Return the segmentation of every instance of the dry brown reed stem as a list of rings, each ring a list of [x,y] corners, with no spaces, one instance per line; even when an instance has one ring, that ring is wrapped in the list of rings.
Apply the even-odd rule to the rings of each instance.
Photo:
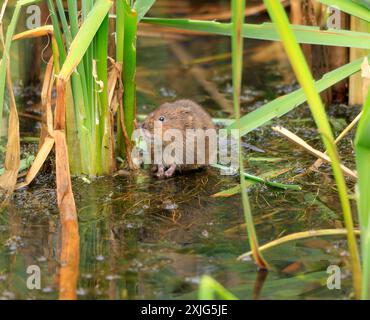
[[[9,94],[10,102],[10,110],[8,130],[8,139],[7,143],[6,152],[5,165],[4,163],[5,170],[4,174],[0,177],[0,181],[1,207],[7,204],[11,196],[14,191],[17,181],[18,174],[20,163],[20,144],[19,125],[19,121],[15,99],[13,91],[13,87],[11,79],[10,70],[10,64],[8,61],[7,72],[7,86]]]
[[[13,41],[23,39],[28,39],[35,38],[39,37],[46,36],[50,35],[51,36],[54,34],[53,27],[52,25],[45,25],[40,27],[39,27],[29,30],[23,32],[15,35],[12,37]]]
[[[110,57],[108,58],[112,65],[112,69],[109,74],[108,83],[108,104],[114,106],[113,111],[116,112],[117,108],[114,104],[112,105],[114,99],[116,86],[117,86],[118,80],[122,72],[122,64],[114,62],[116,61]]]
[[[335,142],[336,144],[340,142],[352,129],[359,121],[362,115],[362,112],[360,112],[356,117],[341,133],[336,139]],[[309,168],[312,170],[317,170],[322,165],[323,161],[322,159],[317,159],[315,163]],[[326,150],[325,153],[326,154],[327,154]]]
[[[76,295],[79,272],[79,250],[80,242],[79,237],[77,213],[71,186],[66,138],[64,132],[60,130],[55,130],[54,134],[56,149],[56,174],[57,190],[58,206],[60,211],[61,227],[61,248],[60,261],[59,284],[59,300],[73,300],[78,299]]]
[[[109,74],[108,81],[108,99],[109,113],[107,129],[110,130],[109,136],[108,143],[110,143],[111,158],[111,162],[113,167],[111,168],[111,172],[116,172],[115,150],[114,127],[114,114],[116,113],[118,104],[117,101],[116,89],[118,82],[121,77],[122,71],[122,64],[116,63],[114,59],[110,58],[109,59],[112,65],[112,69]]]
[[[47,65],[44,77],[44,81],[41,93],[41,101],[42,105],[43,119],[40,136],[40,140],[39,144],[41,149],[41,147],[45,139],[48,135],[52,135],[53,128],[52,125],[51,99],[52,91],[54,83],[54,64],[53,57],[51,57]]]
[[[30,184],[39,172],[51,151],[54,145],[52,112],[51,107],[52,100],[51,96],[54,83],[54,65],[53,57],[51,57],[46,68],[41,95],[43,118],[41,129],[39,144],[39,149],[35,159],[31,167],[28,171],[24,181],[16,186],[17,189],[24,187]],[[49,25],[46,25],[41,27],[26,31],[18,34],[13,37],[13,40],[18,40],[52,35],[52,41],[55,41],[53,34],[53,27]]]
[[[42,118],[39,116],[38,116],[31,114],[22,112],[18,112],[19,117],[22,118],[22,117],[25,118],[33,120],[37,122],[42,122]]]
[[[119,119],[122,131],[122,134],[126,150],[126,158],[128,166],[131,170],[136,170],[139,168],[133,163],[131,155],[133,148],[132,142],[127,132],[124,119],[123,100],[123,92],[124,88],[123,85],[122,78],[120,75],[118,78],[118,89],[116,92],[116,99],[118,102],[119,114],[120,118]]]
[[[363,100],[365,101],[369,88],[370,82],[370,67],[367,56],[365,57],[363,62],[361,66],[361,70],[362,70],[361,74],[363,81]],[[342,140],[353,128],[360,120],[362,115],[361,111],[356,117],[340,134],[336,139],[335,142],[336,144]],[[317,169],[321,166],[323,161],[319,158],[311,167],[312,170]],[[326,155],[326,150],[325,153]]]
[[[122,64],[116,63],[114,59],[110,58],[109,59],[113,67],[109,75],[108,82],[108,103],[110,107],[110,115],[109,115],[111,126],[110,124],[112,138],[114,134],[113,131],[114,115],[119,107],[120,113],[120,117],[119,119],[127,155],[126,159],[129,167],[132,170],[137,170],[138,168],[132,161],[131,154],[133,147],[132,142],[128,135],[124,122],[123,101],[123,96],[124,88],[122,80]],[[113,146],[112,150],[114,151],[114,139],[111,139]]]
[[[51,151],[54,145],[54,139],[52,114],[51,105],[51,95],[54,82],[53,61],[53,57],[49,61],[45,72],[44,81],[41,94],[43,117],[44,121],[42,123],[39,145],[39,150],[33,163],[31,167],[28,171],[24,182],[20,183],[15,187],[18,189],[24,187],[30,184],[39,172]]]
[[[59,278],[59,299],[64,300],[73,300],[77,298],[76,293],[79,270],[79,237],[77,211],[73,194],[72,187],[69,164],[68,152],[65,131],[65,115],[66,111],[65,96],[68,79],[58,78],[57,85],[57,99],[55,112],[54,125],[55,152],[56,162],[56,173],[57,195],[58,205],[60,212],[61,225],[62,229],[61,240],[61,262]]]
[[[2,29],[2,24],[3,18],[5,14],[5,12],[8,2],[8,0],[5,0],[2,6],[0,13],[0,26]]]
[[[326,162],[331,163],[331,161],[329,157],[324,153],[314,148],[302,139],[287,129],[280,126],[275,126],[277,127],[272,127],[273,130],[279,133],[285,137],[292,142],[298,145],[313,155],[325,161]],[[356,181],[357,179],[357,173],[348,168],[342,164],[341,163],[341,167],[344,173],[351,178]]]
[[[7,88],[9,94],[10,110],[8,130],[8,137],[5,162],[4,166],[5,170],[4,174],[0,178],[0,186],[1,206],[5,206],[8,202],[15,188],[20,164],[20,144],[19,125],[19,121],[11,76],[10,59],[7,60],[6,77]],[[5,2],[0,15],[0,41],[3,48],[5,48],[4,37],[2,25],[2,20],[7,2]]]
[[[77,212],[73,194],[69,165],[68,152],[65,131],[66,105],[65,97],[66,89],[70,74],[65,78],[59,78],[57,84],[57,96],[56,107],[54,117],[54,129],[53,124],[51,106],[51,95],[54,79],[52,71],[52,60],[49,61],[42,93],[43,104],[46,115],[46,125],[39,140],[44,140],[41,146],[37,156],[26,178],[26,181],[17,187],[25,186],[31,182],[38,172],[55,144],[56,170],[57,196],[62,229],[61,240],[61,261],[59,277],[59,298],[63,300],[73,300],[77,298],[76,293],[79,270],[79,238]],[[47,34],[53,34],[53,29],[49,26],[44,26],[35,31],[27,32],[16,36],[16,40],[27,37],[43,36]]]

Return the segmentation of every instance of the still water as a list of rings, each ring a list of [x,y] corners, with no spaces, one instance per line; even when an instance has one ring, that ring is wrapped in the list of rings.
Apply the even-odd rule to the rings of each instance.
[[[349,299],[351,291],[351,277],[349,272],[347,247],[343,237],[315,238],[287,243],[265,252],[265,257],[274,268],[268,274],[257,270],[253,261],[237,261],[237,257],[249,249],[240,196],[214,197],[216,193],[237,185],[238,177],[221,176],[216,168],[163,180],[153,179],[147,170],[142,170],[131,176],[122,175],[91,180],[74,178],[73,183],[79,218],[80,244],[80,263],[78,293],[79,299],[179,299],[196,298],[200,276],[206,274],[211,275],[241,299]],[[329,168],[324,166],[319,174],[306,171],[315,159],[271,130],[271,123],[245,136],[244,150],[247,172],[258,175],[279,171],[276,181],[301,185],[303,191],[285,191],[258,184],[250,185],[249,194],[257,231],[261,244],[291,233],[305,230],[343,227],[343,222],[337,196]],[[189,98],[201,104],[215,117],[231,117],[231,94],[230,41],[227,37],[186,35],[179,33],[164,34],[142,26],[138,44],[138,112],[145,115],[163,102],[181,98]],[[58,297],[58,273],[60,250],[60,226],[55,194],[54,175],[44,171],[31,186],[17,192],[11,205],[0,214],[0,299],[54,299]],[[294,90],[292,73],[280,45],[248,40],[245,44],[244,76],[242,94],[242,113],[249,112],[278,96]],[[281,119],[273,121],[290,129],[314,146],[322,148],[307,106],[302,106]],[[337,133],[355,116],[357,110],[350,110],[345,106],[333,106],[330,112],[332,123]],[[326,271],[329,265],[340,265],[342,272],[341,290],[329,290],[326,285],[328,275]],[[20,87],[18,97],[24,111],[37,105],[39,97],[34,95],[34,89]],[[41,270],[41,290],[27,289],[27,267],[37,265]],[[340,148],[348,166],[354,166],[350,135],[341,143]],[[37,136],[38,125],[31,120],[21,118],[23,134]],[[31,153],[36,150],[36,145],[24,141],[23,149]],[[161,6],[152,12],[158,16],[164,10]]]

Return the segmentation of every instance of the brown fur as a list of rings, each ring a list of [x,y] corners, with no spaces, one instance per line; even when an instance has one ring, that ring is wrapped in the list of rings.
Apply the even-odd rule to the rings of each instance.
[[[201,106],[190,100],[179,100],[172,103],[165,103],[158,108],[147,117],[142,125],[142,128],[148,130],[152,135],[154,132],[154,127],[155,121],[159,121],[160,117],[164,117],[164,121],[162,123],[162,141],[163,139],[163,133],[170,129],[177,129],[182,131],[184,139],[186,139],[186,129],[201,129],[205,130],[210,129],[215,129],[215,127],[210,116]],[[163,169],[156,165],[157,176],[161,177],[166,176],[164,177],[172,176],[175,170],[178,171],[184,171],[193,170],[204,166],[204,164],[196,164],[196,156],[194,156],[195,164],[188,165],[186,164],[176,166],[176,169],[172,168],[172,173],[169,169],[165,172],[162,170],[171,166],[171,163],[163,163]],[[209,147],[208,139],[206,139],[205,149],[206,159],[206,165],[209,161],[208,157]],[[163,148],[171,142],[163,141]],[[150,153],[154,154],[153,147]],[[185,161],[185,149],[184,151],[184,163]],[[196,142],[195,144],[195,151],[196,149]]]

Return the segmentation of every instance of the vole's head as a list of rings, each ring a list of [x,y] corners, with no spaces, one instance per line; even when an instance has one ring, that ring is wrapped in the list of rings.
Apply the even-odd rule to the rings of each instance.
[[[142,128],[152,133],[154,132],[155,125],[162,127],[162,133],[169,129],[175,129],[184,130],[191,127],[191,124],[193,120],[193,117],[189,108],[180,104],[174,103],[165,103],[158,108],[150,114],[146,118],[142,125]]]

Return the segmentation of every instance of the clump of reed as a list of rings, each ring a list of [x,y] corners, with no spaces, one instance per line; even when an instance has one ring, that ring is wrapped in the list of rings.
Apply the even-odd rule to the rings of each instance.
[[[146,23],[181,29],[231,36],[232,46],[234,121],[228,128],[239,129],[242,136],[273,119],[284,115],[307,100],[330,159],[342,208],[351,260],[354,289],[357,298],[369,299],[370,253],[369,230],[370,204],[368,187],[370,183],[370,147],[368,139],[370,132],[370,95],[366,87],[366,98],[355,140],[358,177],[357,199],[360,222],[362,269],[360,262],[348,193],[333,135],[319,93],[359,71],[364,58],[358,59],[327,73],[320,80],[314,81],[298,43],[342,46],[354,48],[370,49],[370,33],[341,30],[321,30],[315,27],[290,25],[283,7],[279,1],[271,0],[264,1],[273,23],[258,25],[244,23],[245,0],[231,0],[232,22],[228,23],[182,19],[143,18],[155,1],[153,0],[116,0],[68,0],[66,9],[62,0],[46,0],[53,26],[45,26],[18,35],[13,39],[21,9],[42,0],[19,0],[3,39],[3,54],[0,64],[0,113],[3,113],[5,85],[8,81],[8,91],[12,91],[9,74],[10,52],[12,41],[28,37],[50,36],[53,54],[46,69],[43,90],[44,123],[40,141],[40,151],[28,173],[25,183],[16,185],[20,161],[19,148],[8,148],[7,159],[16,159],[15,166],[5,165],[5,173],[16,178],[5,187],[10,191],[31,182],[55,144],[57,191],[63,229],[65,272],[61,280],[61,287],[66,288],[63,297],[73,297],[73,286],[64,285],[72,274],[76,283],[76,249],[79,245],[77,216],[69,173],[94,176],[112,173],[116,167],[116,156],[125,157],[133,146],[130,137],[135,127],[136,109],[136,45],[137,25],[141,20]],[[301,88],[287,95],[270,102],[243,117],[239,108],[242,66],[243,38],[249,38],[282,41]],[[270,268],[261,253],[246,188],[243,160],[241,156],[240,167],[240,188],[249,241],[253,256],[258,266],[265,269]],[[365,1],[331,0],[318,0],[323,4],[336,6],[344,12],[369,22],[370,14]],[[224,298],[235,298],[210,278],[204,278],[200,297],[212,297],[207,290],[215,291]],[[108,57],[109,35],[109,20],[115,18],[115,39],[116,57]],[[16,132],[18,127],[14,124],[9,131],[9,142],[19,145]],[[54,112],[51,106],[51,93],[55,86],[58,94]],[[11,123],[16,124],[16,108],[13,103]],[[0,16],[0,23],[7,5],[5,0]],[[303,236],[292,234],[289,240]],[[328,231],[315,234],[334,234]],[[114,7],[115,15],[111,14]]]

